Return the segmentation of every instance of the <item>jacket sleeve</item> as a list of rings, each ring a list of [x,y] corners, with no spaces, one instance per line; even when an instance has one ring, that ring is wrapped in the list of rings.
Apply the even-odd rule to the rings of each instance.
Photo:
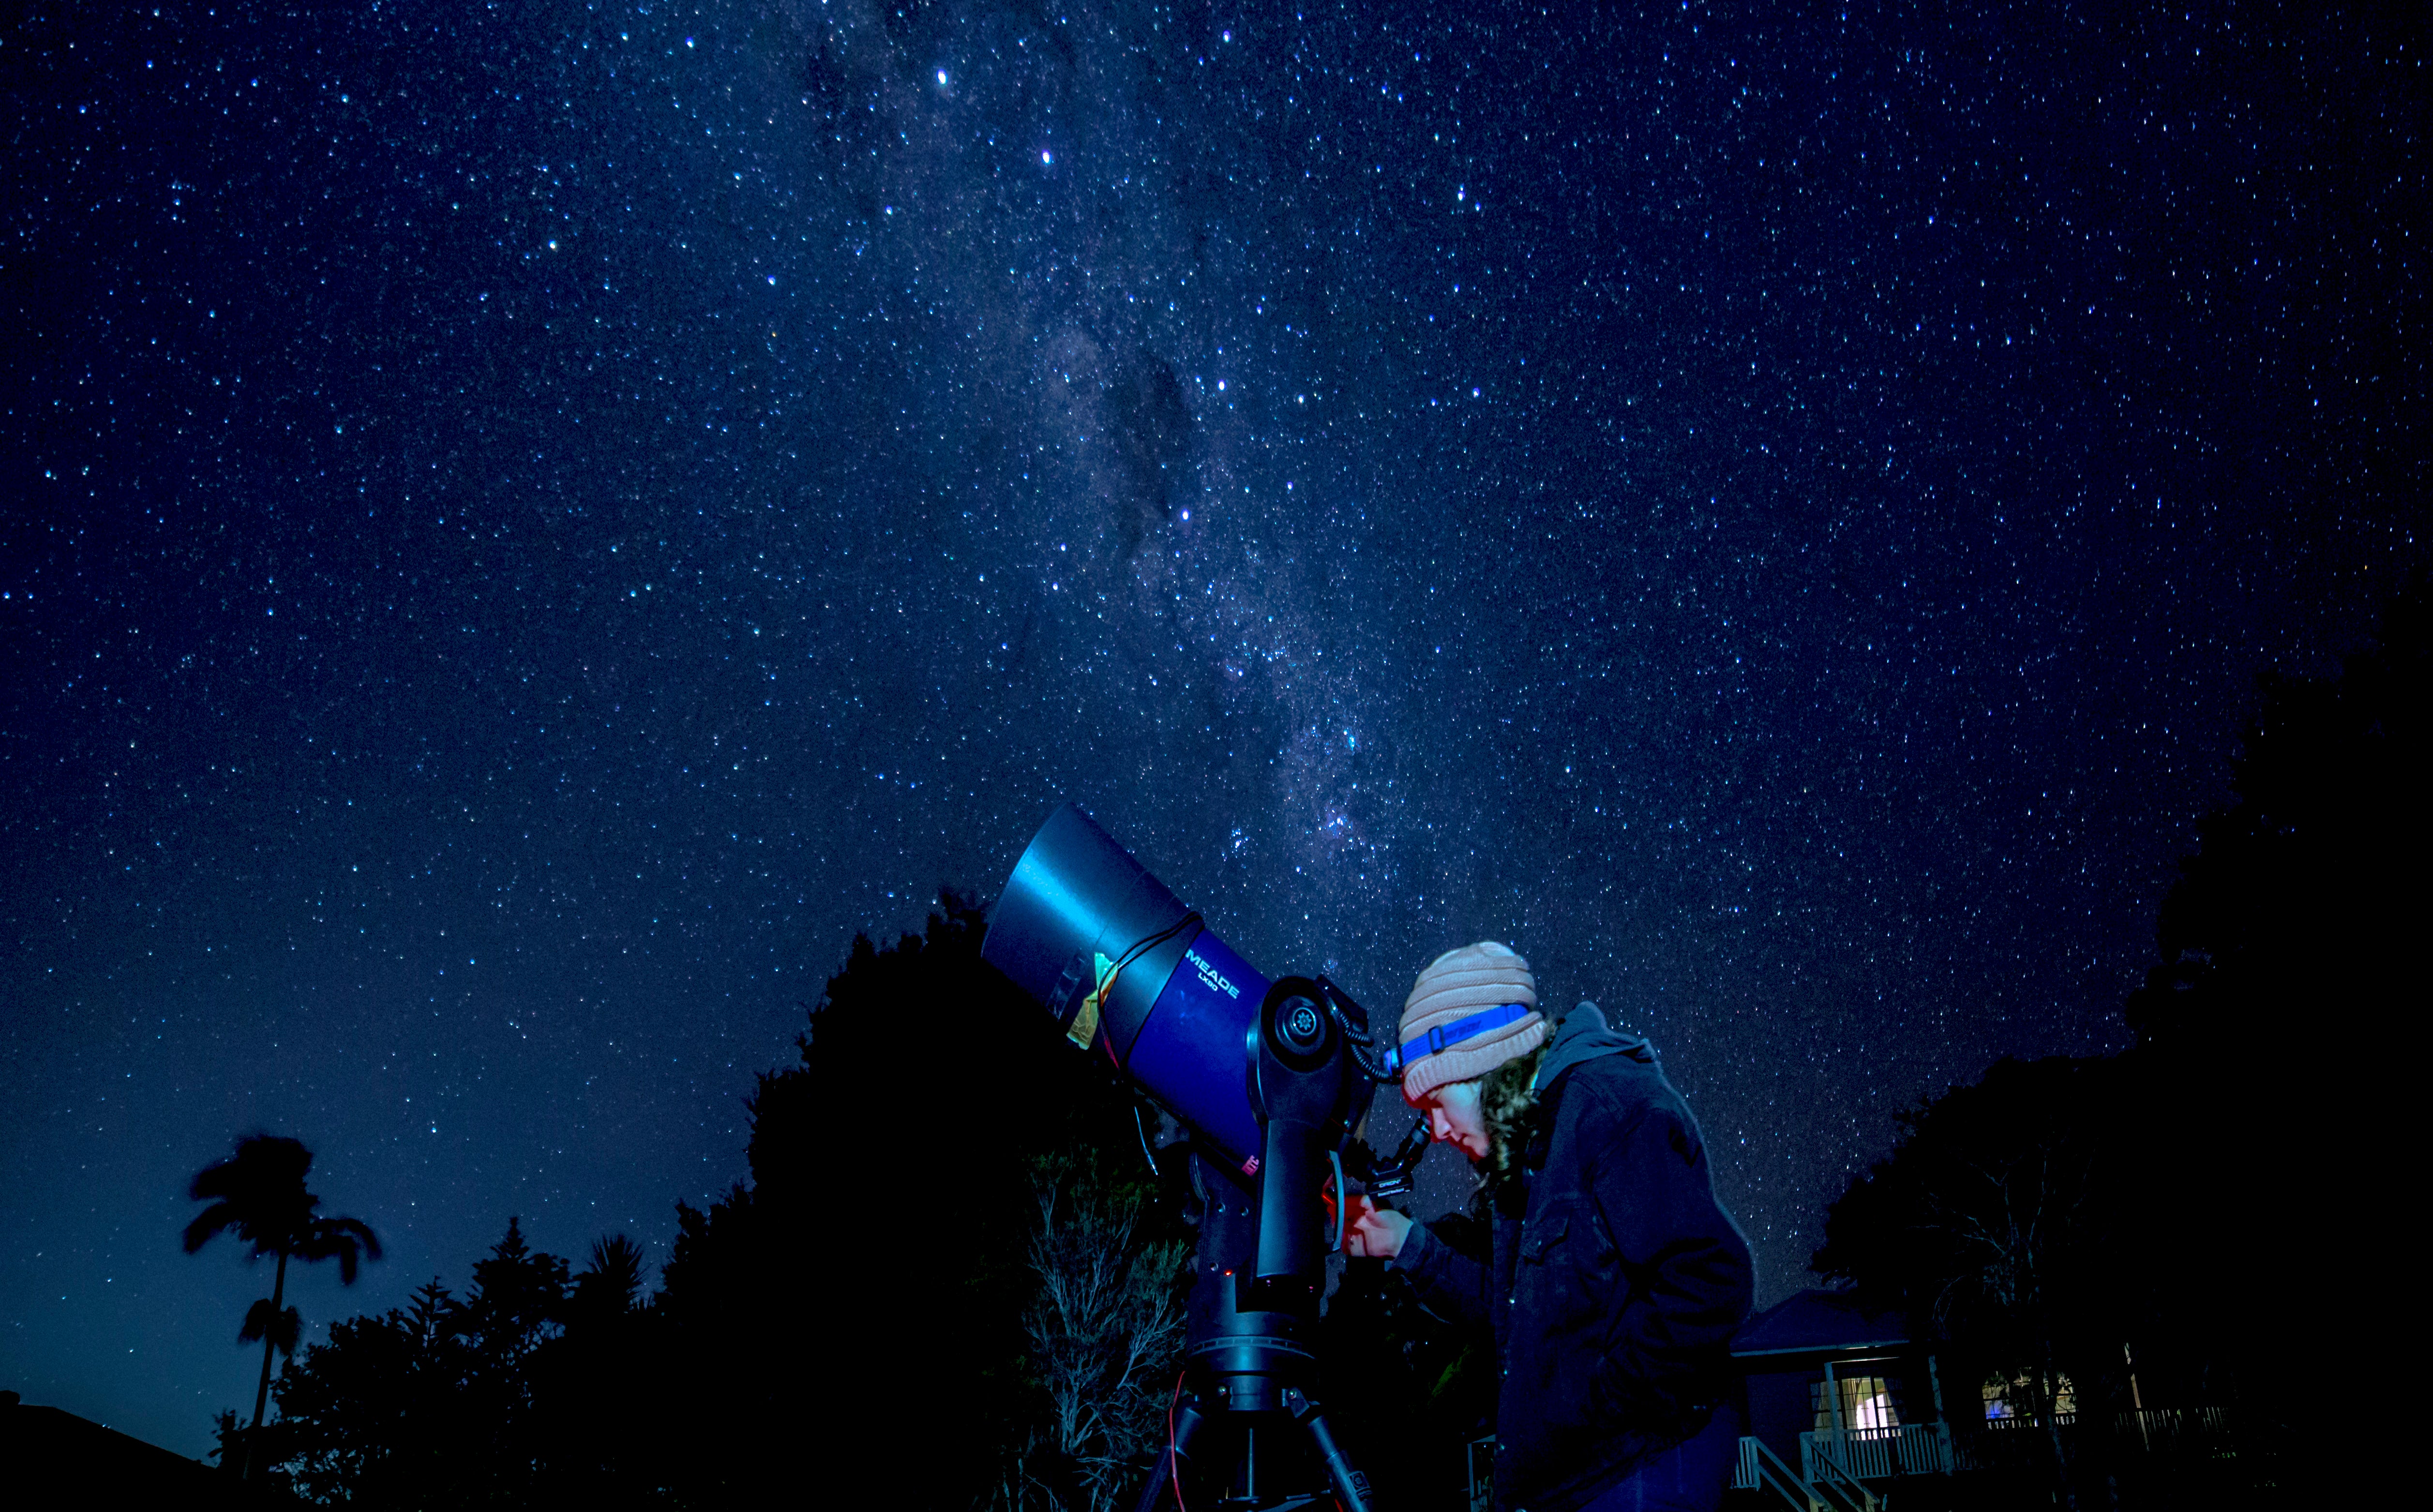
[[[1695,1125],[1685,1109],[1660,1102],[1644,1110],[1600,1150],[1591,1177],[1594,1198],[1619,1253],[1624,1294],[1602,1370],[1603,1385],[1621,1403],[1680,1406],[1706,1395],[1726,1366],[1729,1341],[1749,1314],[1754,1270],[1745,1237],[1714,1199],[1708,1161]]]
[[[1483,1330],[1491,1326],[1489,1266],[1459,1252],[1433,1233],[1426,1225],[1414,1222],[1391,1266],[1408,1277],[1423,1308],[1446,1322]]]

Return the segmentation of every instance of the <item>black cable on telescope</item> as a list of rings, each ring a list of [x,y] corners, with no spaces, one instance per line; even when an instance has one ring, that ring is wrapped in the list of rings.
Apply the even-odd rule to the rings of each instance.
[[[1347,1046],[1355,1063],[1372,1080],[1381,1084],[1396,1080],[1399,1074],[1381,1058],[1371,1058],[1376,1040],[1370,1028],[1366,1010],[1323,974],[1314,979],[1327,1006],[1329,1014],[1344,1036]]]

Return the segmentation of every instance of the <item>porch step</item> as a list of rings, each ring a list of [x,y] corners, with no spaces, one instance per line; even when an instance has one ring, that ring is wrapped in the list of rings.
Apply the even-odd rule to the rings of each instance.
[[[1813,1480],[1794,1470],[1756,1436],[1742,1436],[1732,1487],[1737,1489],[1753,1489],[1771,1494],[1769,1503],[1777,1499],[1795,1512],[1882,1512],[1882,1499],[1854,1477],[1827,1460],[1825,1472]]]

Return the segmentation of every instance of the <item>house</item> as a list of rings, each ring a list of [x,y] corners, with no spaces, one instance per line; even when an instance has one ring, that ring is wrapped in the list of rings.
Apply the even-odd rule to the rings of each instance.
[[[2220,1463],[2237,1454],[2226,1414],[2220,1407],[2155,1407],[2143,1400],[2134,1363],[2125,1357],[2131,1401],[2128,1409],[2086,1419],[2067,1377],[2058,1381],[2048,1417],[2040,1416],[2025,1382],[1949,1378],[1949,1361],[1913,1338],[1900,1314],[1869,1312],[1846,1293],[1811,1288],[1752,1317],[1733,1341],[1732,1359],[1745,1385],[1748,1416],[1733,1485],[1761,1504],[1810,1512],[1878,1512],[1885,1494],[1905,1478],[1921,1476],[2043,1477],[2056,1439],[2077,1453],[2101,1443],[2116,1467],[2135,1459],[2146,1475],[2180,1474],[2191,1460]]]
[[[0,1505],[20,1507],[174,1505],[187,1512],[220,1506],[228,1496],[226,1479],[204,1464],[58,1408],[22,1403],[18,1391],[0,1391]]]
[[[1846,1293],[1810,1288],[1751,1318],[1734,1341],[1731,1357],[1745,1382],[1748,1417],[1734,1487],[1776,1494],[1804,1509],[1831,1504],[1872,1505],[1882,1483],[1909,1475],[1948,1475],[1954,1468],[1954,1449],[1939,1358],[1911,1341],[1905,1321],[1897,1314],[1868,1312]]]
[[[1810,1288],[1750,1318],[1734,1339],[1730,1357],[1744,1385],[1747,1413],[1727,1506],[1744,1512],[1881,1512],[1893,1489],[1910,1509],[1976,1505],[1989,1487],[2050,1484],[2056,1445],[2073,1456],[2095,1452],[2115,1491],[2136,1483],[2237,1490],[2237,1444],[2227,1411],[2220,1407],[2150,1405],[2124,1346],[2128,1404],[2121,1410],[2083,1414],[2068,1377],[2060,1378],[2049,1401],[2026,1382],[1990,1379],[1945,1358],[1939,1349],[1914,1339],[1901,1313],[1869,1311],[1849,1292]],[[1492,1436],[1470,1444],[1469,1505],[1485,1512],[1491,1501]]]

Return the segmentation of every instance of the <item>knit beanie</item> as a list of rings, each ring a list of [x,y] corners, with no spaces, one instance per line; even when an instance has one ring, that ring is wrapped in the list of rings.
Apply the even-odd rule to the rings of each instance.
[[[1538,1011],[1534,978],[1524,959],[1503,943],[1482,942],[1443,953],[1420,973],[1404,1007],[1397,1042],[1411,1048],[1402,1072],[1404,1097],[1413,1101],[1438,1086],[1481,1076],[1538,1047],[1548,1037],[1548,1024]],[[1507,1004],[1528,1009],[1522,1016],[1448,1040],[1443,1048],[1431,1053],[1426,1043],[1433,1028],[1450,1033],[1460,1022]]]

